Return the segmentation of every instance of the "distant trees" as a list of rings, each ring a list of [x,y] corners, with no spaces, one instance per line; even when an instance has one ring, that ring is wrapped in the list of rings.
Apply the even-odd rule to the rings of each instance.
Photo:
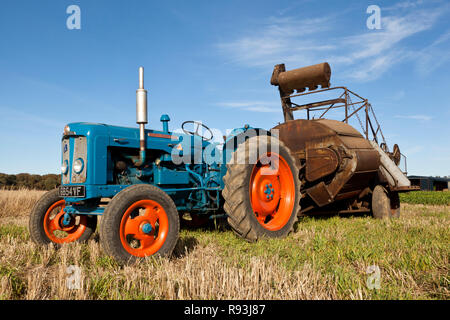
[[[15,174],[8,174],[0,173],[0,188],[17,189],[24,188],[31,189],[46,190],[50,190],[55,188],[60,185],[61,176],[56,174],[37,175],[35,174],[22,173],[14,175]]]

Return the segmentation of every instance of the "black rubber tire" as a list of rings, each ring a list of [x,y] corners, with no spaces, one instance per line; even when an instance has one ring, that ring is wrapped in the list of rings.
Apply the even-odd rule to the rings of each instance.
[[[117,194],[109,203],[102,217],[99,230],[100,237],[100,241],[106,253],[114,258],[120,263],[133,263],[142,258],[140,258],[132,255],[126,251],[121,242],[119,231],[121,221],[124,214],[129,207],[138,200],[153,200],[159,203],[163,208],[168,216],[169,224],[169,229],[167,238],[162,246],[155,255],[162,256],[171,256],[179,237],[180,224],[178,212],[176,206],[171,198],[163,191],[157,187],[145,184],[141,184],[128,187]]]
[[[254,136],[239,145],[235,152],[232,155],[232,160],[237,161],[238,154],[245,155],[245,164],[233,163],[227,164],[227,172],[223,179],[225,184],[222,194],[225,201],[224,205],[224,209],[228,216],[227,220],[234,233],[239,237],[251,242],[257,241],[260,238],[281,238],[286,236],[294,229],[294,225],[297,220],[300,209],[300,202],[301,196],[300,189],[301,183],[299,177],[299,170],[289,148],[279,141],[279,153],[285,159],[289,166],[293,175],[295,187],[295,199],[294,206],[288,221],[280,230],[272,231],[265,228],[259,223],[253,211],[250,200],[249,187],[252,172],[254,164],[249,164],[249,150],[259,150],[257,146],[267,145],[266,150],[271,150],[271,143],[266,136]]]
[[[400,200],[398,192],[394,192],[389,194],[390,198],[391,206],[391,216],[389,217],[396,219],[400,218]]]
[[[63,198],[58,195],[58,188],[52,190],[45,193],[37,202],[34,206],[30,214],[29,221],[29,227],[30,237],[33,242],[39,245],[45,245],[53,242],[48,238],[45,232],[44,227],[44,218],[47,211],[55,202],[59,201]],[[82,236],[75,241],[77,242],[85,242],[90,239],[90,238],[95,231],[97,226],[97,216],[93,215],[94,216],[87,216],[87,222],[86,229]]]
[[[374,189],[372,195],[372,216],[377,219],[381,219],[400,218],[400,202],[399,197],[397,192],[389,193],[387,189],[381,185],[377,185]]]

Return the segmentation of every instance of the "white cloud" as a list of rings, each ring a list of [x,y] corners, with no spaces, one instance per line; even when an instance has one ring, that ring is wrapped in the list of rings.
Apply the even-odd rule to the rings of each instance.
[[[282,62],[289,66],[297,67],[320,62],[327,61],[332,65],[332,69],[339,69],[341,76],[359,81],[367,81],[377,79],[396,64],[408,61],[420,65],[420,60],[432,62],[436,52],[433,50],[435,45],[424,51],[406,46],[405,40],[421,32],[432,29],[440,17],[449,10],[450,6],[446,3],[431,7],[423,7],[423,1],[405,1],[390,7],[382,8],[382,30],[368,30],[360,34],[329,37],[334,28],[341,23],[334,15],[327,16],[315,19],[304,19],[297,17],[269,18],[267,22],[253,30],[248,30],[235,39],[217,44],[219,51],[234,63],[252,67],[272,68],[276,64]],[[450,37],[449,31],[434,41],[438,44],[447,41]],[[448,60],[446,53],[435,65],[440,65]],[[422,69],[427,69],[428,65],[423,64]]]
[[[405,1],[399,2],[391,6],[385,7],[383,7],[383,10],[386,11],[394,11],[405,9],[409,9],[414,8],[423,4],[425,2],[422,0],[416,0],[414,1]]]
[[[447,30],[447,32],[443,34],[430,45],[432,46],[436,46],[440,44],[445,43],[449,40],[450,40],[450,30]]]
[[[271,103],[258,101],[240,101],[238,102],[223,102],[217,103],[215,104],[222,107],[231,108],[236,108],[247,111],[259,112],[268,113],[273,113],[271,112],[279,113],[281,108],[279,105],[277,108],[275,103]]]
[[[440,67],[446,63],[450,61],[450,55],[448,54],[449,50],[450,30],[448,30],[439,36],[433,43],[418,51],[415,56],[416,62],[415,66],[417,71],[422,75],[427,75]]]
[[[374,80],[378,78],[387,71],[391,68],[391,66],[400,61],[404,57],[404,53],[399,52],[393,52],[387,53],[383,55],[377,55],[372,58],[360,61],[358,67],[350,68],[346,73],[344,70],[344,76],[354,80],[361,81],[367,81]]]
[[[433,117],[426,115],[418,114],[420,115],[396,115],[395,118],[408,119],[423,121],[429,121],[433,119]]]
[[[284,61],[314,61],[314,52],[327,51],[334,49],[334,45],[316,43],[318,42],[308,39],[309,35],[316,34],[330,29],[330,17],[298,20],[294,17],[270,17],[268,21],[258,28],[258,32],[250,31],[248,34],[231,41],[219,43],[216,46],[222,53],[231,58],[231,62],[242,64],[249,66],[260,66],[273,65],[279,63],[280,59]]]

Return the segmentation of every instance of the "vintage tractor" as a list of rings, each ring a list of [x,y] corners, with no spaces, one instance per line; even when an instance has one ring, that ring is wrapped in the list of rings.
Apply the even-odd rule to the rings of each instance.
[[[371,212],[378,218],[398,217],[400,208],[398,192],[413,190],[409,181],[398,166],[401,154],[397,146],[389,153],[386,143],[378,141],[377,135],[382,134],[379,125],[375,128],[370,115],[373,111],[368,102],[344,87],[329,88],[330,71],[329,64],[326,63],[285,72],[284,65],[276,65],[270,82],[279,87],[285,122],[268,131],[247,125],[233,130],[219,143],[213,141],[213,132],[205,125],[196,121],[186,121],[179,132],[169,130],[169,116],[161,115],[162,130],[149,130],[144,127],[147,122],[147,92],[144,88],[143,67],[139,68],[139,88],[136,92],[136,112],[139,129],[92,123],[71,123],[65,126],[62,138],[61,186],[45,194],[35,205],[30,215],[29,226],[31,238],[36,244],[63,243],[88,240],[96,230],[98,217],[101,216],[99,235],[104,250],[119,261],[126,262],[153,255],[170,255],[179,239],[180,220],[194,224],[225,216],[234,233],[250,242],[263,237],[284,237],[291,231],[298,216],[304,214]],[[294,103],[291,99],[312,93],[339,89],[343,91],[339,98],[301,105]],[[348,119],[364,109],[366,129],[363,135],[348,124]],[[338,107],[345,108],[345,119],[341,121],[321,119],[327,112]],[[308,118],[304,120],[294,120],[293,110],[306,110]],[[309,120],[310,113],[319,110],[325,111],[318,119]],[[351,95],[358,97],[362,102],[351,102]],[[311,92],[302,93],[307,86]],[[372,136],[369,140],[369,126]]]

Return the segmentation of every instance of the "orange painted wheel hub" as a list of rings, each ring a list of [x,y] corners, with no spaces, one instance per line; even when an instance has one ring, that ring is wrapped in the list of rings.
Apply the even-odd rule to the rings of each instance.
[[[167,237],[169,229],[169,224],[168,217],[164,209],[158,202],[151,200],[139,200],[130,206],[123,215],[120,226],[120,237],[122,245],[127,252],[134,256],[143,257],[155,254],[163,245]]]
[[[52,242],[57,243],[65,243],[72,242],[78,240],[82,236],[86,229],[87,221],[87,217],[82,215],[81,214],[77,219],[72,217],[70,221],[67,225],[63,225],[64,215],[65,200],[59,200],[49,207],[45,214],[44,219],[44,230],[47,236]]]
[[[276,231],[282,229],[290,219],[295,202],[295,185],[292,172],[288,164],[284,158],[278,154],[274,153],[268,153],[267,156],[271,162],[267,164],[262,164],[260,160],[255,165],[252,171],[250,183],[250,200],[253,211],[259,223],[266,229],[272,231]]]

